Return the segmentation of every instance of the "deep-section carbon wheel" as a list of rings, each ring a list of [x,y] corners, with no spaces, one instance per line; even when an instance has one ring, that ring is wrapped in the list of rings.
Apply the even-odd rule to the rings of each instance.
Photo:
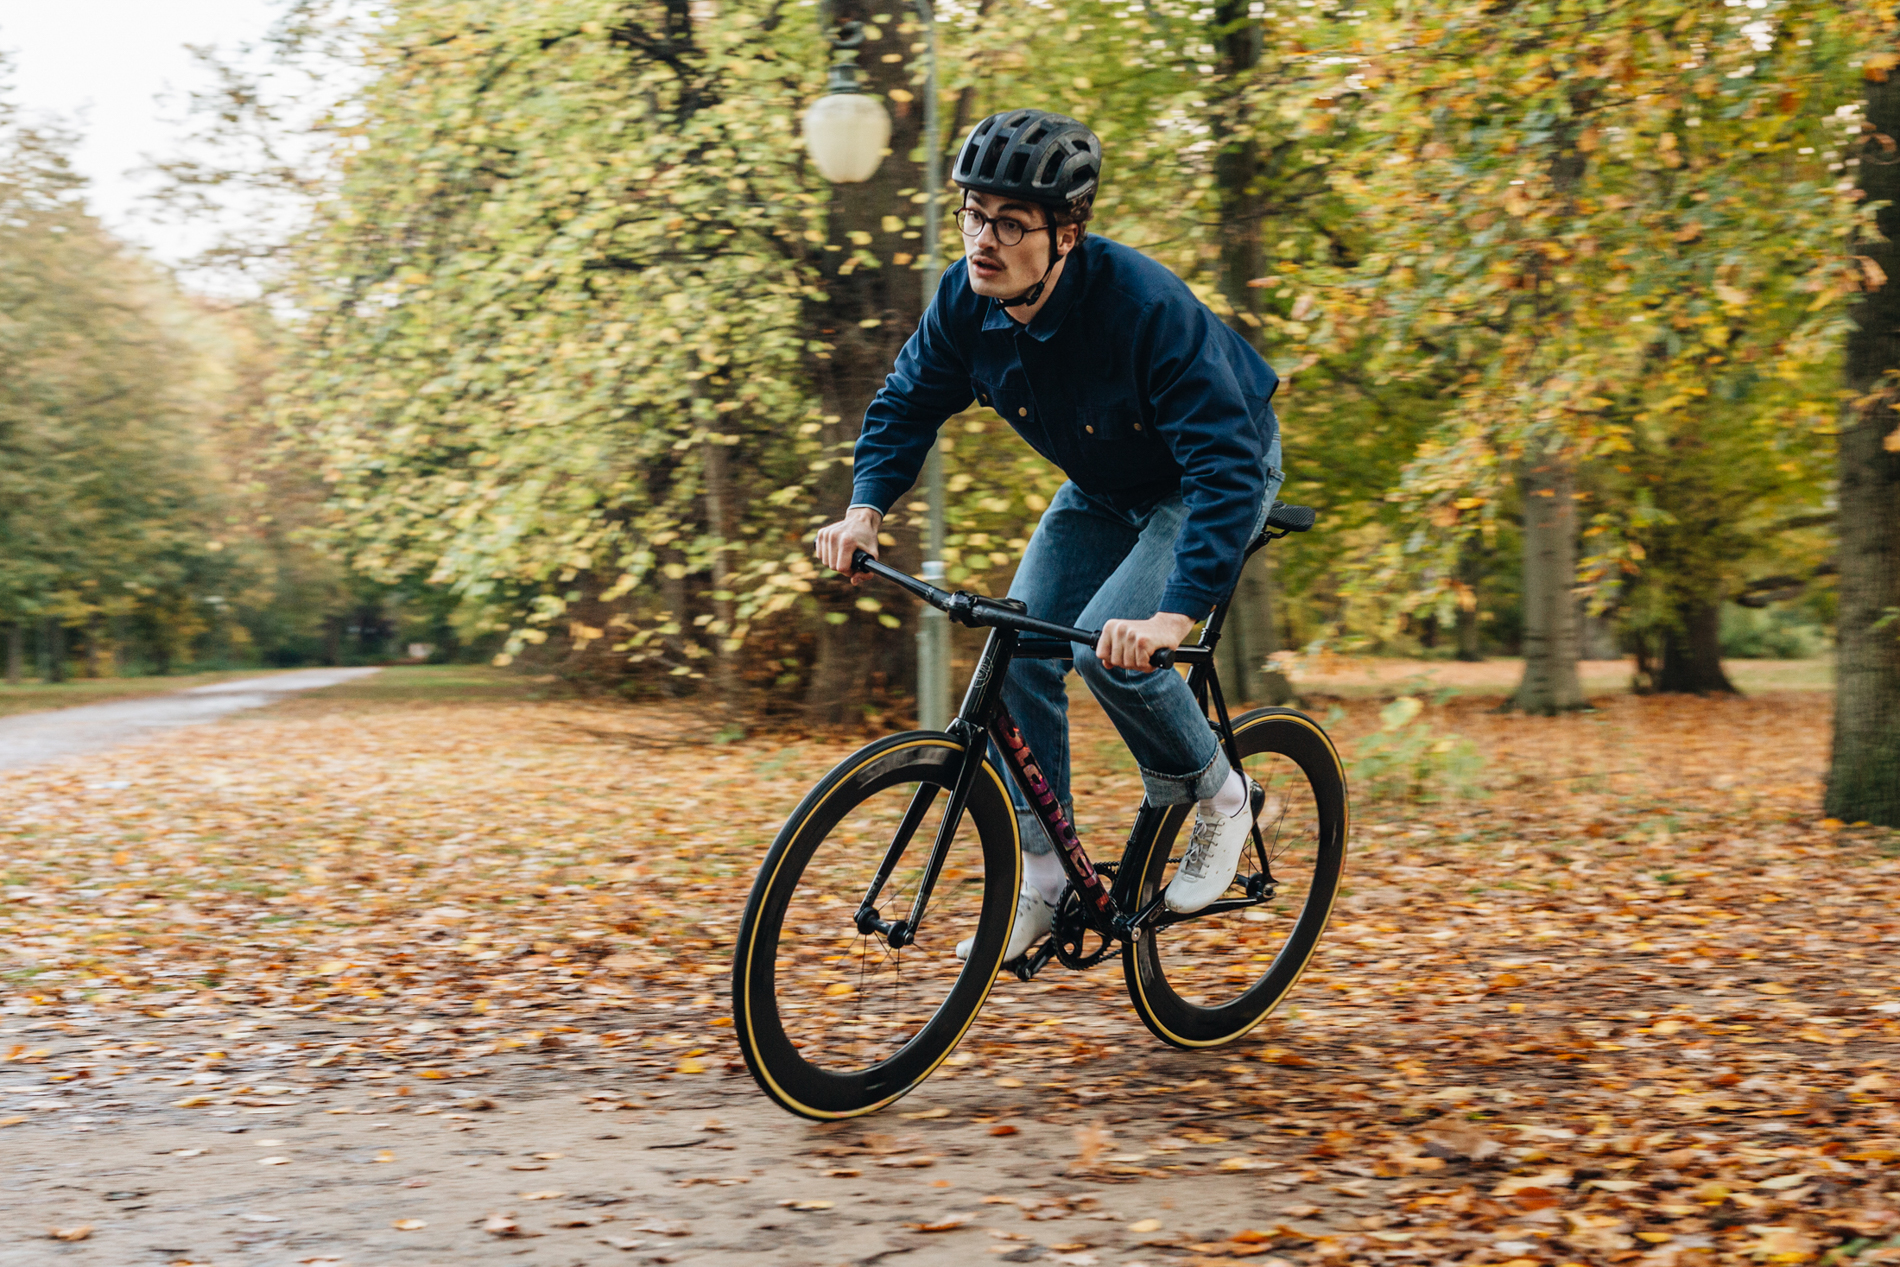
[[[1250,843],[1233,885],[1205,912],[1144,932],[1124,956],[1125,978],[1134,1007],[1150,1030],[1165,1042],[1184,1048],[1216,1046],[1240,1038],[1268,1015],[1293,987],[1317,945],[1337,893],[1346,850],[1347,808],[1343,767],[1331,742],[1319,725],[1295,710],[1259,709],[1234,720],[1235,736],[1245,772],[1262,787],[1266,799],[1258,820],[1270,867],[1263,873],[1257,851]],[[1170,881],[1190,835],[1193,806],[1181,806],[1162,817],[1154,837],[1131,848],[1127,862],[1139,875],[1139,909],[1143,909]],[[1250,905],[1244,899],[1271,893]]]
[[[733,968],[734,1027],[750,1071],[767,1096],[796,1115],[823,1120],[869,1113],[897,1099],[921,1082],[950,1054],[979,1011],[1001,966],[1015,912],[1021,869],[1016,823],[1002,778],[987,762],[980,770],[915,944],[894,951],[880,934],[861,935],[854,920],[876,871],[922,790],[929,802],[876,906],[884,920],[907,919],[964,754],[960,742],[945,733],[911,732],[876,741],[836,766],[792,813],[768,853],[741,920]],[[954,957],[958,941],[975,938],[968,961]]]

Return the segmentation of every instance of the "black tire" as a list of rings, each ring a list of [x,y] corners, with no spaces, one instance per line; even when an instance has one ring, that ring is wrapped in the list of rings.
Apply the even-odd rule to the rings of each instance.
[[[940,789],[877,904],[884,919],[907,918],[964,750],[956,738],[937,732],[908,732],[876,741],[840,763],[801,801],[777,836],[756,879],[739,928],[732,983],[734,1028],[749,1069],[765,1095],[792,1113],[819,1121],[875,1112],[913,1089],[950,1054],[977,1015],[999,971],[1015,914],[1022,872],[1016,822],[1002,778],[987,761],[980,771],[915,944],[893,952],[880,935],[859,935],[854,918],[915,790],[927,784]],[[975,937],[968,961],[957,962],[954,947],[964,937]]]
[[[1345,858],[1348,823],[1345,775],[1336,750],[1320,725],[1295,710],[1272,708],[1248,712],[1233,723],[1244,770],[1266,791],[1259,822],[1276,884],[1273,897],[1259,904],[1225,912],[1210,912],[1142,934],[1124,956],[1124,974],[1133,1005],[1148,1029],[1165,1042],[1186,1049],[1232,1043],[1261,1022],[1291,991],[1316,948],[1335,901]],[[1181,806],[1166,814],[1149,840],[1132,844],[1125,862],[1139,877],[1139,910],[1166,886],[1183,847],[1193,806]],[[1244,896],[1246,881],[1260,870],[1257,852],[1250,843],[1227,899]]]

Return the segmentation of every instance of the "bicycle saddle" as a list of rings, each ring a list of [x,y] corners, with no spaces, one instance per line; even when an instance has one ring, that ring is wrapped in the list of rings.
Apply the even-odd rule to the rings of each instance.
[[[1275,502],[1266,520],[1266,527],[1289,532],[1304,532],[1313,527],[1316,520],[1316,511],[1310,507],[1289,505],[1283,502]]]

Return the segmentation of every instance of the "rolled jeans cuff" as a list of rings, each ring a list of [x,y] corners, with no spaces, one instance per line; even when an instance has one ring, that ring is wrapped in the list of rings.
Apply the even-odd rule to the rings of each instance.
[[[1231,770],[1225,751],[1217,746],[1213,757],[1199,772],[1185,775],[1163,774],[1139,766],[1149,804],[1159,806],[1183,804],[1211,799],[1224,785]]]
[[[1022,853],[1029,855],[1040,855],[1054,852],[1054,843],[1049,837],[1038,815],[1031,809],[1017,807],[1016,812]],[[1065,816],[1073,828],[1074,818],[1072,801],[1064,801],[1062,807]]]

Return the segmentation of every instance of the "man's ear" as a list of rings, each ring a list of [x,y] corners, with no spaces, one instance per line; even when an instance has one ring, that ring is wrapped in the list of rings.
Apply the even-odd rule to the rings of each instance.
[[[1063,224],[1057,229],[1058,247],[1059,255],[1064,257],[1074,249],[1079,242],[1080,232],[1079,228],[1073,224]]]

